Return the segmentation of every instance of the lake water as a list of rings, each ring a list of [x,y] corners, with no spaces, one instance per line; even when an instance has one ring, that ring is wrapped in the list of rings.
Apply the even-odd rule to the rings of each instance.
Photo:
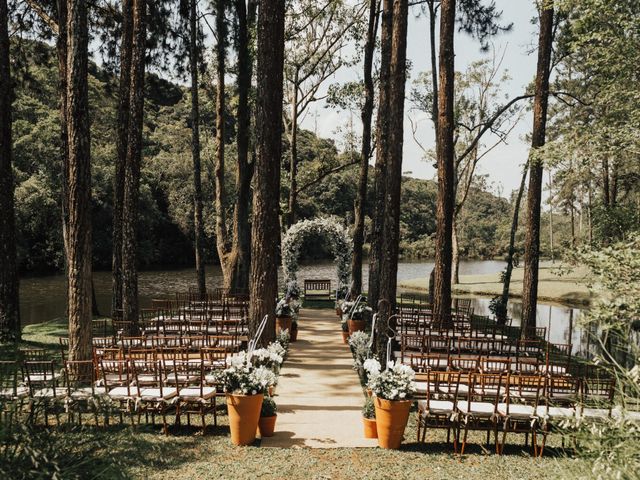
[[[21,279],[21,312],[23,325],[39,323],[65,315],[65,278],[62,274],[42,277],[30,277]],[[537,315],[537,326],[547,326],[553,343],[570,343],[574,345],[574,351],[584,353],[590,349],[586,336],[582,330],[576,326],[580,313],[580,309],[564,306],[539,303]],[[141,306],[146,307],[150,306],[152,298],[167,298],[178,292],[184,292],[195,285],[195,273],[193,269],[165,271],[161,270],[141,272],[139,276],[139,291]],[[101,314],[106,315],[110,313],[111,293],[111,272],[94,272],[94,283],[98,306]],[[335,286],[337,282],[335,267],[331,261],[302,264],[298,274],[300,280],[307,278],[332,278]],[[434,262],[424,261],[410,262],[402,261],[398,267],[398,281],[419,278],[428,278]],[[504,267],[504,262],[488,260],[467,260],[460,263],[460,274],[486,274],[500,272]],[[206,271],[208,288],[214,288],[222,285],[222,276],[219,266],[209,266]],[[514,325],[519,325],[521,317],[521,304],[516,298],[509,303],[509,312]],[[489,298],[474,297],[474,310],[476,314],[489,315]],[[368,265],[363,267],[363,282],[366,286],[368,279]]]

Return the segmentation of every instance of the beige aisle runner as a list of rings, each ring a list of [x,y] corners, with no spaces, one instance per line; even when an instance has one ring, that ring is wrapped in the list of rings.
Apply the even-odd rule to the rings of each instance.
[[[357,374],[352,369],[352,357],[348,346],[342,343],[340,323],[333,310],[325,309],[321,310],[305,309],[300,313],[298,342],[291,343],[288,357],[283,366],[275,400],[278,406],[278,414],[275,436],[262,439],[261,446],[285,448],[296,447],[325,448],[358,447],[376,447],[378,441],[364,438],[361,411],[364,398]]]

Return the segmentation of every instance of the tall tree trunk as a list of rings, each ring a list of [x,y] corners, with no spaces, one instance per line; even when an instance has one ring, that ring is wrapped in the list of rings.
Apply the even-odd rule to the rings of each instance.
[[[369,277],[368,300],[370,305],[377,310],[379,297],[380,274],[382,255],[382,236],[385,213],[386,179],[386,161],[388,157],[389,139],[389,122],[390,70],[392,50],[392,40],[393,0],[383,0],[381,31],[381,51],[379,89],[379,100],[377,120],[376,147],[376,156],[374,180],[374,208],[369,261]]]
[[[225,173],[225,146],[224,142],[225,134],[225,81],[226,43],[227,39],[225,17],[225,0],[216,0],[216,31],[217,35],[216,56],[216,155],[215,178],[215,201],[216,213],[215,220],[216,244],[225,286],[229,284],[230,280],[227,265],[227,258],[229,254],[229,247],[227,239],[227,231],[225,205],[226,198],[224,177]]]
[[[389,108],[390,120],[389,143],[386,172],[386,203],[382,242],[382,255],[379,292],[380,302],[379,315],[377,324],[378,352],[379,357],[384,353],[390,317],[395,310],[396,302],[398,257],[400,236],[400,213],[403,143],[403,131],[406,67],[408,0],[394,0],[393,5],[392,36],[392,50],[390,70]]]
[[[66,46],[67,36],[66,26],[67,20],[67,9],[66,0],[57,0],[58,22],[58,35],[56,41],[56,48],[58,64],[58,83],[59,105],[60,129],[61,153],[61,207],[62,221],[63,247],[65,251],[65,261],[66,263],[67,252],[68,204],[67,194],[68,160],[67,127],[66,114],[66,78],[67,50]]]
[[[452,222],[452,286],[459,283],[459,272],[460,258],[459,245],[458,228],[457,215],[454,214]]]
[[[137,229],[139,205],[139,195],[140,173],[142,154],[142,139],[144,103],[145,53],[146,29],[146,0],[133,0],[132,44],[131,61],[131,73],[129,122],[123,203],[122,256],[123,319],[127,321],[137,322],[139,307],[138,300],[137,241]]]
[[[288,204],[288,208],[289,212],[286,224],[289,227],[295,223],[296,219],[297,195],[297,145],[298,123],[298,105],[299,79],[298,81],[299,70],[296,69],[293,82],[293,95],[291,108],[290,159],[290,186]]]
[[[430,22],[429,37],[430,56],[431,64],[431,72],[433,89],[434,95],[438,90],[438,72],[437,63],[436,40],[436,35],[437,7],[435,0],[428,0],[427,4],[429,11],[429,24]],[[432,120],[434,124],[434,129],[437,133],[438,123],[438,103],[437,98],[434,98],[432,104]]]
[[[13,175],[12,166],[12,83],[10,69],[10,46],[8,32],[8,8],[6,0],[0,0],[0,328],[0,340],[20,341],[21,335],[19,300],[19,285],[17,265]]]
[[[351,297],[355,298],[362,293],[362,267],[365,224],[369,159],[371,155],[371,130],[374,105],[374,85],[372,71],[378,20],[378,0],[370,0],[369,9],[369,19],[366,42],[364,52],[364,102],[361,114],[361,118],[363,126],[358,191],[355,203],[355,214],[353,240],[353,253],[351,267],[352,284],[351,289]]]
[[[610,198],[610,184],[609,163],[608,156],[607,158],[606,153],[602,160],[602,169],[603,191],[603,201],[605,208],[609,208],[611,203]]]
[[[501,325],[506,324],[507,318],[507,307],[509,298],[510,284],[513,269],[515,250],[515,243],[519,220],[520,207],[525,187],[528,169],[528,161],[525,165],[515,202],[510,233],[510,241],[508,251],[505,271],[503,279],[503,288],[500,301],[496,313],[497,323]]]
[[[250,31],[255,22],[256,8],[256,1],[250,0],[247,8],[244,0],[236,0],[236,7],[238,18],[238,73],[237,80],[238,96],[237,119],[237,134],[236,138],[238,163],[236,178],[237,199],[234,210],[233,229],[233,240],[231,252],[228,259],[228,267],[231,279],[226,287],[236,291],[243,292],[248,291],[250,265],[251,233],[249,221],[249,216],[251,196],[251,181],[253,174],[253,164],[249,161],[250,129],[251,116],[249,102],[249,93],[251,88],[252,66],[253,58],[250,47],[251,38]]]
[[[190,0],[189,22],[190,26],[190,47],[189,51],[190,59],[191,89],[191,120],[192,138],[191,147],[194,172],[193,176],[194,188],[194,226],[195,248],[195,264],[198,293],[201,300],[206,294],[204,239],[203,208],[201,172],[200,143],[200,127],[198,71],[198,23],[197,0]]]
[[[550,64],[552,51],[554,6],[552,1],[543,5],[540,17],[540,26],[534,106],[534,119],[532,135],[532,146],[530,162],[530,173],[527,203],[527,228],[525,241],[522,324],[525,332],[531,331],[529,327],[536,327],[536,310],[538,283],[540,232],[540,216],[543,173],[543,166],[541,160],[535,157],[537,150],[545,144],[547,114],[549,87]]]
[[[438,183],[437,206],[436,214],[437,222],[436,238],[433,313],[437,323],[442,327],[448,328],[451,324],[451,272],[452,250],[452,224],[455,200],[454,185],[454,143],[453,139],[454,127],[454,43],[456,0],[442,0],[441,5],[438,106],[437,149]]]
[[[91,265],[92,252],[91,237],[91,176],[90,153],[90,123],[88,105],[88,44],[87,3],[83,0],[68,0],[67,5],[67,110],[66,115],[67,123],[69,156],[68,161],[68,234],[68,298],[67,303],[69,326],[69,360],[88,360],[92,358],[91,325],[91,282],[92,278]]]
[[[113,204],[112,237],[112,300],[111,304],[112,316],[120,314],[122,310],[123,293],[122,278],[122,241],[124,188],[125,178],[125,170],[129,132],[129,118],[131,71],[132,27],[132,0],[122,0],[122,35],[120,49],[120,63],[119,96],[117,116],[116,148],[117,154],[115,167],[113,187],[114,191]]]
[[[278,245],[280,232],[279,223],[280,171],[282,125],[285,0],[264,0],[260,2],[258,26],[257,98],[256,111],[257,151],[253,205],[254,211],[252,227],[250,291],[251,302],[249,321],[250,334],[254,335],[259,324],[266,314],[270,317],[261,341],[265,345],[275,337],[275,302],[278,290],[278,252],[273,245]]]

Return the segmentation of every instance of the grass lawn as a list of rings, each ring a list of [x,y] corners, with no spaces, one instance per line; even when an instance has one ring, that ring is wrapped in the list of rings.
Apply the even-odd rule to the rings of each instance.
[[[570,273],[559,274],[556,266],[541,266],[539,272],[538,299],[542,301],[548,301],[566,304],[588,304],[592,297],[587,285],[587,270],[580,268],[576,269]],[[486,296],[495,296],[501,294],[503,286],[500,280],[500,273],[478,275],[460,275],[460,283],[453,285],[453,293]],[[409,291],[428,292],[428,278],[418,278],[409,280],[400,281],[398,287]],[[524,268],[514,268],[512,276],[510,291],[510,297],[522,297],[522,290]]]
[[[97,445],[83,454],[93,478],[203,479],[207,478],[230,479],[388,479],[554,479],[575,477],[588,471],[586,461],[566,457],[558,450],[549,448],[542,459],[531,458],[530,448],[523,445],[524,436],[510,434],[504,456],[498,456],[484,446],[484,433],[470,434],[470,443],[462,459],[453,454],[452,445],[446,444],[446,432],[430,430],[425,446],[415,442],[415,413],[411,414],[404,443],[400,451],[387,451],[375,448],[347,449],[260,448],[260,439],[251,447],[235,447],[231,445],[226,414],[221,410],[217,427],[210,426],[204,435],[199,427],[171,427],[169,436],[162,435],[160,425],[143,424],[132,427],[125,419],[125,425],[119,425],[117,419],[113,417],[111,426],[72,428],[64,424],[60,427],[53,427],[47,438],[63,438],[67,448],[73,449],[89,443]],[[30,326],[24,329],[24,346],[36,346],[48,348],[57,356],[57,337],[66,334],[66,325],[59,320]],[[559,437],[550,436],[550,447],[559,445]],[[11,352],[4,350],[5,356]]]

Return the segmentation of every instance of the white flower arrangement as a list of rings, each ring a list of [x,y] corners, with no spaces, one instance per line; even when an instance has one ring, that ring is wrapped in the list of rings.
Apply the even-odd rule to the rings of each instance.
[[[274,374],[278,372],[283,362],[283,357],[272,349],[266,348],[260,348],[262,349],[257,349],[252,352],[251,363],[256,367],[264,367],[268,368],[274,372]]]
[[[366,370],[368,377],[367,387],[372,391],[374,395],[382,399],[391,400],[406,400],[411,399],[416,390],[415,380],[415,373],[412,368],[399,362],[390,361],[384,371],[381,371],[381,365],[376,359],[369,359],[364,362],[364,369]]]
[[[348,230],[337,217],[322,217],[318,218],[300,221],[289,228],[282,240],[282,264],[286,283],[297,280],[297,272],[299,267],[298,260],[301,247],[308,235],[325,234],[330,243],[330,249],[335,257],[339,284],[348,286],[350,278],[350,265],[352,254],[352,240]]]
[[[363,367],[364,362],[366,361],[369,354],[369,349],[370,335],[362,331],[355,331],[349,338],[348,342],[354,358],[354,370],[357,370]]]
[[[227,369],[214,373],[215,380],[222,385],[226,393],[241,395],[252,395],[263,394],[267,392],[270,386],[274,386],[277,382],[277,377],[275,373],[268,368],[263,366],[256,367],[247,356],[246,351],[239,354],[235,355],[230,358],[230,365]]]

